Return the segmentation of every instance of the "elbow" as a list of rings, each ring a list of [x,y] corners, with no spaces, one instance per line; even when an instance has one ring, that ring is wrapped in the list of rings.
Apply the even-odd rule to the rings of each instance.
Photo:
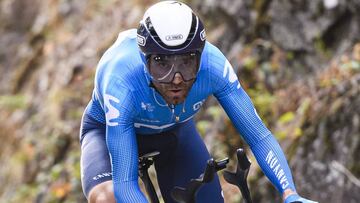
[[[137,181],[137,180],[132,181],[122,182],[114,184],[115,190],[115,197],[117,202],[129,202],[146,203],[147,201],[144,195],[141,191]]]

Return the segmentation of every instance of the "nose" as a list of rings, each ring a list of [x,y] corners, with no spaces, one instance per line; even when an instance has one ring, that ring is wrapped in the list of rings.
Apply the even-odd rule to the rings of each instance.
[[[178,85],[182,83],[183,81],[183,79],[180,73],[177,72],[177,74],[176,72],[173,80],[172,83],[176,85]]]

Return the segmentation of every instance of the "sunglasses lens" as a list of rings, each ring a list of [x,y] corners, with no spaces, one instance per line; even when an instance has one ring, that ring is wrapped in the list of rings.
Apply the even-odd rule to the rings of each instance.
[[[180,73],[184,81],[188,81],[196,78],[197,73],[199,65],[199,55],[195,53],[185,53],[187,54],[171,55],[151,55],[149,59],[148,58],[148,63],[149,71],[154,80],[160,82],[169,83],[173,80],[176,73]]]

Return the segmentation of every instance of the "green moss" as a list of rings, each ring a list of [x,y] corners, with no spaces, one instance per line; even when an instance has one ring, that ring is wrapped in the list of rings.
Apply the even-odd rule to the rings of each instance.
[[[252,70],[256,68],[257,66],[257,59],[254,57],[249,57],[251,56],[247,57],[243,60],[244,69],[245,68],[247,70]]]
[[[27,106],[26,98],[24,95],[20,94],[17,94],[13,95],[4,95],[0,96],[0,108],[1,108],[12,111],[19,109],[25,109]]]
[[[287,60],[294,60],[295,56],[294,52],[287,52],[286,55]]]
[[[279,117],[279,121],[281,124],[285,124],[291,122],[295,117],[295,116],[294,112],[286,112],[285,114],[281,115],[280,119]]]
[[[82,116],[84,109],[82,108],[78,108],[80,109],[75,109],[71,111],[67,114],[70,114],[68,115],[69,119],[78,120],[79,120],[83,117]]]
[[[287,135],[287,132],[285,131],[276,131],[278,132],[274,132],[275,136],[279,141],[280,139],[280,141],[285,139]]]
[[[249,94],[261,118],[264,119],[264,120],[266,124],[266,120],[271,119],[271,108],[276,100],[276,97],[268,92],[264,90],[256,90],[250,89],[246,91],[249,93]]]
[[[356,163],[352,166],[351,165],[350,170],[356,177],[360,177],[360,163],[358,162]]]
[[[11,203],[17,203],[21,202],[24,203],[28,203],[32,202],[31,200],[35,199],[36,196],[38,192],[38,186],[35,184],[27,184],[25,185],[21,185],[21,186],[17,188],[17,192],[15,196],[11,198],[8,202]]]
[[[73,170],[74,168],[73,173],[74,177],[79,180],[81,179],[81,168],[80,161],[76,162],[73,166],[74,166]]]
[[[58,165],[53,166],[50,173],[52,180],[54,180],[54,181],[60,178],[61,172],[62,172],[64,167],[60,164],[56,164]]]
[[[213,119],[217,119],[218,118],[222,115],[224,114],[224,112],[222,108],[223,107],[221,107],[218,105],[214,106],[209,107],[206,111],[206,114],[210,115]]]
[[[295,156],[299,146],[301,145],[300,138],[296,138],[292,143],[286,150],[286,156],[288,160],[290,160]]]
[[[197,122],[196,126],[201,136],[202,134],[203,136],[206,135],[207,129],[209,129],[211,125],[211,122],[206,120],[201,120]]]
[[[322,54],[326,57],[330,58],[332,55],[331,50],[327,48],[326,44],[322,38],[318,37],[319,38],[316,38],[314,42],[314,46],[317,51]]]

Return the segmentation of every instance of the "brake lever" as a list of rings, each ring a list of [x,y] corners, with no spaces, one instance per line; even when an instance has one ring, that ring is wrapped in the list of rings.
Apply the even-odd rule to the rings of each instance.
[[[197,179],[196,180],[202,183],[207,183],[212,181],[214,177],[215,173],[221,170],[226,168],[226,166],[229,162],[229,158],[225,158],[221,160],[217,161],[212,158],[207,162],[207,166],[204,173]]]
[[[229,158],[227,158],[217,161],[212,158],[208,160],[206,168],[204,173],[199,176],[199,178],[195,179],[191,179],[189,183],[186,188],[178,187],[172,188],[174,189],[171,191],[171,195],[175,201],[182,203],[195,203],[196,195],[200,188],[203,184],[211,182],[214,178],[216,172],[220,170],[224,169],[229,162]]]
[[[247,183],[247,178],[249,170],[251,163],[247,157],[245,151],[241,148],[240,147],[237,151],[237,155],[238,163],[237,168],[235,173],[234,173],[227,171],[224,172],[224,179],[229,183],[237,186],[240,190],[246,202],[247,203],[252,203],[252,201]]]

